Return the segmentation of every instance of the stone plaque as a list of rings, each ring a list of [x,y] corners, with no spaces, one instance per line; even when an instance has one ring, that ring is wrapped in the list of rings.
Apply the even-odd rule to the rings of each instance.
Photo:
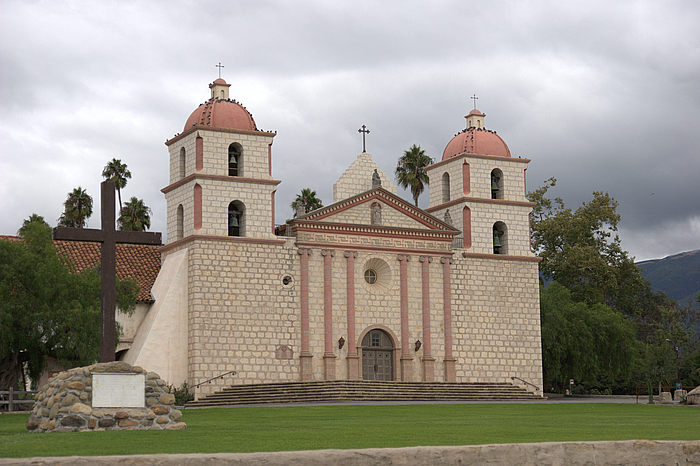
[[[92,407],[145,407],[145,374],[126,374],[94,373],[92,376]]]

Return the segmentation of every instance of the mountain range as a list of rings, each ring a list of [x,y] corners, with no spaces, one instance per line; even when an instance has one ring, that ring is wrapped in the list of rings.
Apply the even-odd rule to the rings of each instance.
[[[651,284],[654,290],[663,292],[669,297],[675,299],[680,306],[684,306],[690,303],[695,309],[699,308],[697,297],[700,292],[700,250],[693,250],[669,256],[662,259],[655,259],[637,262],[636,264],[641,270],[643,275]]]

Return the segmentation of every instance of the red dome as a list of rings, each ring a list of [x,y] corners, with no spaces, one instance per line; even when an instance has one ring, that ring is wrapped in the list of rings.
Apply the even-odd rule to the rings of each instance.
[[[207,126],[226,129],[243,130],[253,131],[257,130],[256,124],[251,114],[242,106],[236,102],[229,100],[225,100],[212,98],[194,110],[187,120],[184,128],[184,132],[195,125]]]
[[[483,129],[478,129],[472,127],[457,134],[447,145],[444,150],[442,160],[450,158],[462,153],[507,157],[511,156],[508,146],[494,131]]]

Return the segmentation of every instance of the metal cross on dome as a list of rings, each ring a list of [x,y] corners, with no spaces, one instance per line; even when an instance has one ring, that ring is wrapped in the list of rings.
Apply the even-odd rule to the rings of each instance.
[[[218,77],[221,78],[221,74],[222,68],[226,67],[220,63],[222,62],[220,62],[216,65],[215,65],[218,69]]]
[[[363,153],[366,153],[366,143],[365,136],[370,133],[370,130],[366,128],[367,127],[363,124],[360,130],[359,128],[357,132],[362,133],[363,145]]]
[[[478,99],[478,98],[475,93],[474,95],[469,98],[473,100],[474,109],[476,109],[476,102]]]

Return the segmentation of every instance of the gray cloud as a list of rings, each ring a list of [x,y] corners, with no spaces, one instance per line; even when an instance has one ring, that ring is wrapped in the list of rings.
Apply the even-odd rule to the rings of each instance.
[[[696,129],[700,116],[700,39],[695,22],[700,15],[700,4],[691,1],[659,2],[456,2],[216,2],[33,2],[5,1],[0,22],[0,233],[13,234],[26,216],[35,211],[55,223],[67,193],[79,184],[97,198],[101,168],[111,157],[120,157],[134,173],[124,195],[142,197],[153,210],[153,229],[164,231],[164,200],[160,190],[168,181],[165,140],[180,132],[189,113],[208,96],[207,84],[217,75],[213,65],[221,60],[233,96],[247,105],[261,128],[278,130],[273,149],[273,174],[283,181],[277,192],[277,222],[292,214],[288,205],[303,186],[315,189],[327,204],[332,200],[332,184],[361,150],[358,126],[369,125],[368,149],[386,172],[393,172],[397,157],[412,144],[421,144],[436,160],[453,134],[463,128],[472,92],[479,94],[479,108],[487,113],[487,124],[507,141],[513,153],[533,159],[527,178],[532,189],[551,175],[560,180],[556,193],[573,206],[587,199],[594,190],[608,191],[620,201],[623,245],[641,260],[700,247],[699,135]],[[95,214],[89,225],[99,225]]]

